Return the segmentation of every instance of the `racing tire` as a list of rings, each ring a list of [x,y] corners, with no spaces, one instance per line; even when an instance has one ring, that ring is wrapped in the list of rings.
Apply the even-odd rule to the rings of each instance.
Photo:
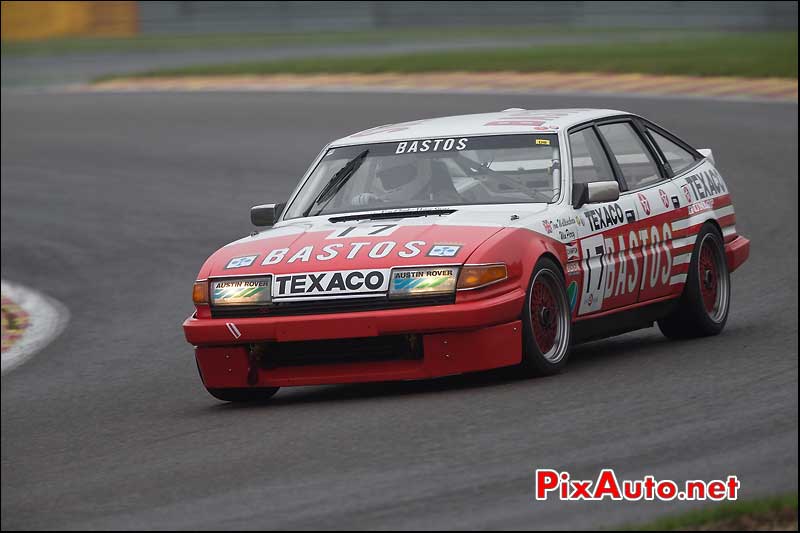
[[[717,335],[724,329],[730,308],[730,275],[728,270],[723,241],[719,231],[712,223],[706,223],[699,232],[691,259],[684,289],[677,306],[668,316],[657,321],[659,328],[665,336],[671,339],[683,339]]]
[[[522,314],[523,334],[523,353],[520,368],[525,374],[542,376],[555,374],[561,371],[567,362],[570,350],[572,324],[571,313],[564,276],[558,264],[549,258],[541,258],[536,264],[529,284]]]
[[[258,402],[268,400],[278,392],[279,387],[266,387],[262,388],[229,388],[225,389],[219,388],[207,388],[208,392],[217,399],[228,402]]]

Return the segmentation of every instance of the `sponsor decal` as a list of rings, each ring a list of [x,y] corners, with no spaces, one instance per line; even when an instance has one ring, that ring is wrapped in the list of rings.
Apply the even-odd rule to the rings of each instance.
[[[695,203],[688,206],[688,213],[690,216],[696,214],[704,212],[713,209],[714,205],[714,198],[710,198]]]
[[[640,204],[645,214],[649,216],[651,212],[651,210],[649,202],[646,196],[642,193],[638,193],[637,197]]]
[[[397,132],[405,130],[412,126],[421,124],[425,121],[419,120],[421,121],[414,121],[396,124],[385,125],[372,128],[349,136],[355,138],[381,134]]]
[[[545,123],[545,120],[519,119],[500,119],[502,120],[497,120],[486,123],[485,126],[528,126],[537,127],[541,128]],[[550,128],[543,128],[544,130],[548,130]]]
[[[212,280],[211,285],[212,305],[218,306],[231,305],[256,305],[268,301],[270,294],[270,280],[269,276],[259,277],[234,279]]]
[[[668,209],[670,204],[669,203],[668,194],[661,189],[658,189],[658,193],[664,207]]]
[[[554,220],[553,223],[555,228],[563,228],[567,226],[578,225],[582,225],[582,221],[581,221],[579,216],[570,216],[566,217],[560,217]]]
[[[233,258],[226,265],[225,269],[231,269],[247,267],[251,266],[255,261],[258,255],[248,255],[250,256],[245,256]]]
[[[574,229],[568,228],[558,229],[560,240],[565,241],[569,241],[577,239],[577,235]]]
[[[611,228],[626,222],[622,209],[617,203],[609,204],[593,209],[587,209],[584,213],[591,229],[594,231]]]
[[[570,261],[579,259],[579,247],[575,244],[571,243],[566,245],[567,260]]]
[[[457,278],[456,269],[447,267],[418,270],[405,270],[395,271],[392,276],[390,291],[394,294],[430,293],[432,292],[451,291],[454,289]]]
[[[434,152],[462,151],[467,149],[468,138],[462,138],[458,139],[451,138],[447,139],[430,139],[410,141],[406,141],[398,143],[395,150],[395,154],[413,153]]]
[[[611,254],[618,254],[617,261],[608,261],[605,291],[605,296],[611,297],[634,291],[637,285],[641,291],[648,287],[653,289],[656,285],[668,283],[671,272],[672,262],[671,246],[672,234],[669,222],[660,227],[654,226],[643,228],[638,231],[630,231],[627,236],[619,234],[616,245],[613,238],[605,241],[606,252],[611,260]],[[642,269],[640,273],[636,266],[628,274],[626,255],[633,259],[632,265],[638,265],[634,252],[639,247],[645,248],[642,257]]]
[[[531,130],[539,132],[553,132],[558,130],[560,126],[551,125],[547,125],[545,120],[535,119],[519,119],[513,118],[511,119],[503,119],[491,121],[484,124],[484,126],[525,126],[530,127]]]
[[[575,275],[579,273],[580,271],[580,266],[577,262],[573,262],[571,263],[567,263],[566,269],[567,275]]]
[[[705,171],[691,175],[685,178],[687,183],[691,188],[696,198],[700,200],[727,192],[727,189],[719,174],[715,169]]]
[[[306,263],[313,259],[317,261],[329,261],[343,254],[348,261],[366,256],[373,259],[379,259],[390,256],[404,258],[411,258],[419,255],[426,242],[415,240],[401,245],[394,241],[381,241],[376,243],[359,241],[344,243],[333,243],[318,247],[307,245],[290,254],[290,248],[281,248],[273,249],[266,253],[261,265],[265,266],[278,264],[284,262],[288,264],[297,262]]]
[[[535,142],[536,145],[544,145],[548,146],[551,144],[549,139],[536,139]]]
[[[567,294],[570,306],[570,310],[572,313],[575,309],[577,302],[577,294],[578,290],[576,281],[572,281],[567,288]]]
[[[685,184],[681,186],[681,188],[684,194],[684,196],[687,202],[690,203],[692,202],[692,198],[689,187],[687,184]]]
[[[434,244],[426,255],[429,257],[455,257],[458,253],[462,246],[458,244]]]
[[[542,225],[545,231],[548,235],[557,230],[560,240],[564,241],[577,240],[577,235],[575,230],[575,226],[584,226],[579,216],[568,216],[566,217],[560,217],[553,220],[542,220]]]
[[[374,270],[356,270],[325,272],[302,273],[273,276],[272,293],[273,300],[292,298],[307,298],[365,294],[387,292],[389,281],[389,269],[376,269]]]
[[[664,223],[661,227],[654,225],[607,238],[602,233],[581,240],[580,245],[583,251],[583,289],[585,294],[581,300],[580,314],[601,310],[604,299],[626,295],[669,283],[672,269],[672,231],[669,223]],[[643,250],[642,254],[636,257],[639,250]]]
[[[557,129],[557,126],[546,126],[547,122],[570,114],[570,112],[544,112],[528,110],[522,110],[509,113],[508,118],[491,121],[484,125],[491,126],[495,125],[502,126],[510,125],[519,126],[530,126],[535,130],[544,131]]]
[[[680,207],[680,202],[678,196],[672,196],[671,198],[673,207],[676,209]]]

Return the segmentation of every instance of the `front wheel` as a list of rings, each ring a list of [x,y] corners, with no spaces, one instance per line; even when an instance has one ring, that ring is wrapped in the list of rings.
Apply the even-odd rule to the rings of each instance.
[[[207,389],[211,395],[220,400],[230,402],[251,402],[266,401],[277,393],[280,387],[266,387],[262,388],[230,388],[226,389],[212,388]]]
[[[708,222],[700,229],[690,263],[685,286],[677,308],[668,316],[658,321],[659,328],[668,338],[677,339],[717,335],[722,331],[726,323],[730,306],[730,278],[725,256],[723,240],[717,228]]]
[[[523,329],[524,335],[522,369],[533,375],[550,375],[559,372],[565,365],[569,356],[571,333],[571,313],[563,274],[557,263],[547,258],[542,258],[536,263],[529,286],[522,315]]]

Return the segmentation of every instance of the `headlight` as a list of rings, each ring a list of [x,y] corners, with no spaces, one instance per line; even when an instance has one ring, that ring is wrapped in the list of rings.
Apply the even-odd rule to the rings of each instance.
[[[498,264],[482,265],[466,265],[462,268],[458,283],[458,290],[476,289],[501,281],[507,278],[507,268],[505,264],[499,263]]]
[[[211,281],[211,305],[218,306],[259,305],[271,302],[271,276],[264,276],[262,277],[256,277],[229,279],[221,279]]]
[[[459,268],[448,266],[433,266],[429,267],[407,268],[396,268],[392,270],[389,293],[389,297],[398,297],[424,295],[451,294],[455,291]]]

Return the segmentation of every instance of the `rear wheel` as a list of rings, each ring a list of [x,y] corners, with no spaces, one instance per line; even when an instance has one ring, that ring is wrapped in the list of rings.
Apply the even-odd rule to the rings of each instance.
[[[730,306],[730,279],[725,256],[723,240],[716,227],[708,222],[700,230],[690,263],[685,286],[677,308],[668,316],[658,321],[659,328],[667,337],[675,339],[716,335],[722,331],[726,323]]]
[[[226,389],[214,388],[216,389],[208,388],[207,390],[211,395],[220,400],[230,402],[251,402],[266,401],[277,393],[280,387],[271,387],[267,388],[232,388]]]
[[[549,258],[542,258],[536,264],[529,286],[522,317],[524,335],[522,368],[528,373],[536,375],[549,375],[559,372],[565,365],[569,355],[571,331],[571,315],[563,275],[558,265]]]

